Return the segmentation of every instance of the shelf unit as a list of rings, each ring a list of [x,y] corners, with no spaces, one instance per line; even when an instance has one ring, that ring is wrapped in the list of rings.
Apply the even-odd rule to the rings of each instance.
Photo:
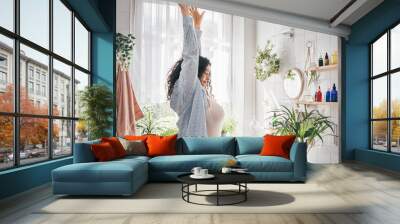
[[[332,70],[337,69],[338,64],[331,64],[333,65],[322,66],[318,66],[309,68],[308,71],[318,71],[316,72],[328,71]]]
[[[339,103],[337,102],[322,102],[306,101],[296,101],[295,104],[302,105],[336,105]]]

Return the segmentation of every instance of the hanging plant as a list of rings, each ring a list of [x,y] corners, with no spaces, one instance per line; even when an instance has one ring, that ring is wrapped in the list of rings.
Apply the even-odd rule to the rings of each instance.
[[[319,72],[315,69],[316,65],[314,62],[311,62],[311,57],[312,59],[311,52],[311,48],[313,48],[313,42],[309,41],[308,41],[306,45],[307,47],[307,53],[305,62],[305,66],[304,70],[308,80],[307,85],[308,86],[309,86],[314,82],[318,82],[319,78]],[[312,51],[315,52],[315,49]]]
[[[263,81],[270,77],[274,74],[278,73],[280,68],[280,60],[276,53],[272,53],[274,45],[269,41],[267,41],[267,43],[263,50],[257,49],[256,63],[255,67],[256,77],[257,80]]]
[[[309,70],[305,72],[306,75],[308,79],[308,86],[312,85],[311,84],[311,83],[316,82],[318,82],[320,76],[318,72],[315,70]]]
[[[120,64],[124,69],[128,69],[130,64],[130,62],[132,55],[133,48],[135,44],[134,41],[136,38],[131,34],[126,35],[119,33],[117,33],[116,38],[116,45],[117,59]]]

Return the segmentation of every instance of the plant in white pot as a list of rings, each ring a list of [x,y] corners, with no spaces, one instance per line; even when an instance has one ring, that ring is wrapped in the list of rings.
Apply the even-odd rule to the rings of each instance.
[[[305,107],[304,111],[298,111],[293,108],[289,109],[289,108],[285,106],[281,106],[281,108],[270,112],[273,113],[272,120],[272,125],[276,135],[295,135],[299,144],[303,144],[306,149],[308,145],[312,145],[319,138],[323,143],[323,136],[329,132],[333,132],[333,128],[335,124],[329,120],[329,117],[323,115],[317,110],[307,110],[307,107]]]
[[[268,39],[267,43],[263,49],[257,49],[257,54],[255,60],[255,69],[256,79],[262,81],[263,81],[270,77],[274,74],[278,74],[280,67],[280,60],[277,54],[273,52],[274,45]]]

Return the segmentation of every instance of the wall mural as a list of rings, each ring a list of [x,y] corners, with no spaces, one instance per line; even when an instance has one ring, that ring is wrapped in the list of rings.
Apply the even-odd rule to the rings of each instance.
[[[327,163],[339,162],[339,118],[340,98],[338,94],[340,87],[338,57],[338,45],[340,40],[334,36],[284,26],[193,7],[166,1],[135,1],[135,7],[131,11],[129,17],[119,19],[118,32],[135,35],[136,39],[130,72],[138,103],[143,111],[143,117],[136,122],[136,134],[155,134],[164,136],[176,134],[180,137],[193,136],[262,136],[269,133],[277,135],[278,131],[270,113],[288,110],[301,117],[306,114],[312,114],[313,119],[325,119],[309,147],[309,161]],[[302,122],[305,126],[309,121]]]

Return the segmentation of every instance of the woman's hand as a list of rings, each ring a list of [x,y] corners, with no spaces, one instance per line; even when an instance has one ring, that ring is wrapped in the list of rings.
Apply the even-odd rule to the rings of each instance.
[[[201,14],[200,11],[197,9],[199,8],[192,8],[191,11],[193,18],[194,23],[194,27],[197,29],[200,29],[204,14],[205,14],[205,12],[204,10]]]
[[[186,4],[179,4],[179,6],[181,10],[182,16],[192,16],[192,8]]]

